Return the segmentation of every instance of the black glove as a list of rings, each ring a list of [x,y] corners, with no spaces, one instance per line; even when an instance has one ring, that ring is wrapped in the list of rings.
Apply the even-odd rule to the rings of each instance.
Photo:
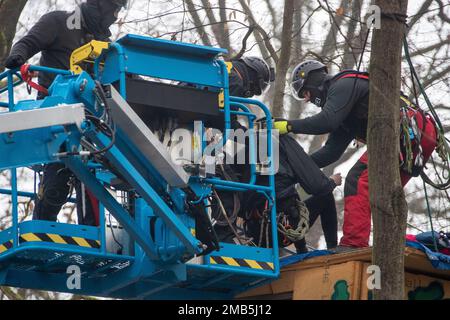
[[[18,55],[11,55],[6,59],[5,63],[5,67],[9,69],[13,69],[17,68],[21,66],[25,63],[25,60],[22,56]]]

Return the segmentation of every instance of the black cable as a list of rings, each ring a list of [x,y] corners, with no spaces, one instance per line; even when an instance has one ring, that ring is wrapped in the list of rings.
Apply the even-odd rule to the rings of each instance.
[[[98,118],[94,116],[88,115],[86,115],[86,118],[92,121],[100,131],[110,138],[111,138],[110,144],[100,150],[92,151],[91,154],[94,155],[103,154],[110,150],[114,145],[116,140],[115,135],[115,131],[105,122]]]
[[[113,239],[118,246],[119,244],[120,249],[119,254],[122,254],[123,250],[123,245],[116,239],[111,220],[111,214],[108,214],[109,226],[111,230],[111,234]]]

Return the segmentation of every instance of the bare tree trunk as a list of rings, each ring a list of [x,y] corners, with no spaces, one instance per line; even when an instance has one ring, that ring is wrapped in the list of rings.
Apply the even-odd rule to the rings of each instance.
[[[281,36],[279,30],[278,25],[279,27],[278,20],[278,13],[271,2],[271,0],[264,0],[265,3],[271,16],[273,28],[274,38],[280,41]]]
[[[278,59],[269,53],[269,52],[265,45],[265,43],[266,43],[261,35],[259,28],[254,34],[257,43],[262,55],[264,59],[271,57],[276,61]],[[250,25],[254,27],[259,26],[256,22],[256,21],[252,12],[252,11],[245,0],[239,0],[240,3],[245,13],[247,14]]]
[[[294,17],[293,30],[296,35],[293,39],[291,65],[293,68],[297,64],[301,62],[303,51],[302,40],[302,30],[301,30],[303,23],[303,10],[305,7],[305,0],[294,0]],[[290,97],[290,103],[289,114],[288,119],[297,119],[299,118],[304,107],[304,102],[295,100],[291,95]]]
[[[225,47],[222,30],[221,31],[220,23],[219,25],[212,9],[211,8],[211,4],[209,0],[201,0],[203,6],[206,14],[211,25],[211,28],[219,46],[223,48]]]
[[[354,1],[352,5],[352,11],[351,15],[352,19],[348,23],[347,40],[344,47],[343,61],[341,65],[341,69],[351,69],[357,62],[357,56],[354,51],[354,47],[356,30],[358,22],[361,18],[361,9],[364,1]]]
[[[369,122],[368,128],[369,184],[370,200],[374,231],[373,264],[379,266],[381,271],[381,289],[375,288],[373,297],[378,300],[399,300],[404,298],[404,252],[407,215],[407,206],[403,189],[401,184],[398,164],[399,146],[399,101],[402,39],[405,34],[405,24],[397,20],[406,14],[408,0],[393,1],[389,0],[377,0],[375,4],[380,7],[382,14],[381,29],[374,31],[370,64],[370,73]]]
[[[24,7],[28,0],[0,0],[0,72],[4,70],[4,62],[9,54],[16,31],[16,27],[21,13]]]
[[[195,27],[197,32],[201,38],[204,45],[208,46],[212,45],[209,37],[197,12],[194,4],[192,0],[185,0],[188,10],[194,22]]]
[[[228,51],[228,56],[232,56],[233,54],[233,49],[231,46],[229,32],[229,27],[227,22],[226,9],[226,0],[219,0],[219,2],[220,12],[219,10],[221,25],[220,23],[220,28],[222,33],[223,41],[223,45]]]
[[[340,28],[344,19],[343,15],[338,15],[334,16],[334,12],[329,12],[330,18],[332,20],[330,29],[328,33],[321,52],[320,56],[326,59],[330,59],[331,54],[337,51],[337,45],[336,41],[337,39],[338,33],[342,32]],[[350,2],[345,0],[341,0],[340,6],[343,10],[344,14],[348,14],[348,9]],[[330,9],[327,2],[325,2],[327,6],[326,10]],[[325,61],[328,63],[329,61]]]
[[[282,36],[281,49],[279,59],[277,65],[277,71],[276,73],[274,97],[272,108],[272,114],[276,117],[283,117],[284,109],[284,94],[286,82],[286,77],[290,62],[292,38],[292,33],[294,9],[294,0],[285,0],[284,7],[283,21]]]

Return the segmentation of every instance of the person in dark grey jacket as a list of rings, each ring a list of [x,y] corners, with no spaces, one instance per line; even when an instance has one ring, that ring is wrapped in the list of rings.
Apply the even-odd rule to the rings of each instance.
[[[6,68],[13,69],[18,68],[34,55],[41,52],[40,65],[60,69],[69,69],[71,52],[92,40],[107,41],[111,34],[109,28],[117,19],[120,9],[127,4],[127,0],[87,0],[74,12],[56,11],[45,14],[30,30],[27,34],[14,45],[9,56],[4,63]],[[81,184],[65,166],[59,163],[52,163],[44,166],[43,178],[40,183],[40,188],[33,215],[34,219],[55,221],[62,206],[67,200],[70,190],[69,182],[73,180],[77,194],[78,223],[86,225],[98,225],[98,202],[88,190],[83,197],[79,196],[83,194]],[[48,88],[55,78],[54,74],[40,72],[38,80],[40,85]],[[46,96],[39,91],[38,99],[42,99]],[[74,22],[78,17],[80,21],[79,28]]]
[[[323,63],[313,60],[308,60],[299,64],[292,73],[291,87],[294,98],[303,99],[307,102],[311,102],[321,108],[320,112],[310,117],[299,119],[283,120],[275,122],[274,127],[282,133],[291,132],[297,134],[309,134],[314,135],[329,134],[326,144],[310,156],[319,167],[325,167],[339,160],[352,140],[366,143],[368,123],[369,87],[369,73],[353,70],[344,70],[334,75],[329,75],[327,67]],[[368,246],[371,229],[371,218],[369,192],[368,155],[366,151],[353,166],[348,173],[345,184],[344,193],[344,213],[343,234],[337,251],[344,251]],[[415,129],[410,128],[414,135],[410,141],[414,168],[405,168],[400,162],[407,156],[404,150],[399,159],[399,168],[402,185],[406,184],[414,175],[419,175],[427,161],[435,149],[437,142],[437,135],[434,120],[399,93],[398,108],[409,123],[415,123]]]

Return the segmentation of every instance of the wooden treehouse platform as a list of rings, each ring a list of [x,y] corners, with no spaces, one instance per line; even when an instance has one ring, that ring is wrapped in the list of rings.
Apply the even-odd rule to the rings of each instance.
[[[280,278],[272,283],[244,292],[235,298],[240,299],[296,300],[364,300],[371,299],[371,293],[367,285],[367,280],[370,275],[367,271],[367,267],[371,264],[372,248],[366,248],[352,252],[314,257],[282,268]],[[405,247],[405,299],[414,300],[431,300],[450,299],[450,271],[435,269],[428,259],[425,253],[415,248]]]

